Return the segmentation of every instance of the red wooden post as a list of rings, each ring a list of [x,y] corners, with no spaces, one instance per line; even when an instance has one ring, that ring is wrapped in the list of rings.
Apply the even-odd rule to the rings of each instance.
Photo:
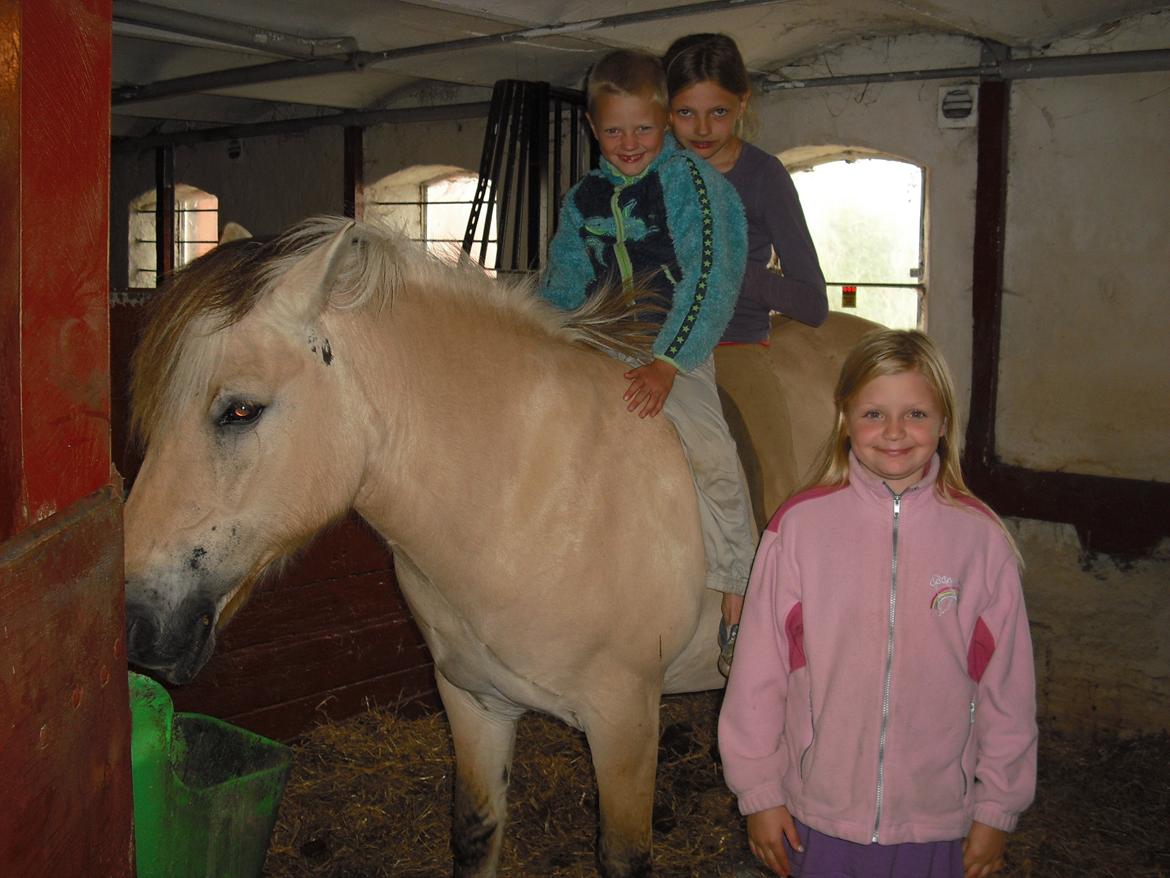
[[[108,343],[108,189],[109,169],[110,1],[5,0],[1,53],[0,216],[0,433],[4,451],[0,511],[0,539],[4,539],[106,486],[110,482]]]
[[[123,642],[121,496],[111,485],[107,236],[112,0],[0,0],[0,772],[7,806],[0,810],[0,874],[25,876],[74,875],[132,876],[128,693]]]

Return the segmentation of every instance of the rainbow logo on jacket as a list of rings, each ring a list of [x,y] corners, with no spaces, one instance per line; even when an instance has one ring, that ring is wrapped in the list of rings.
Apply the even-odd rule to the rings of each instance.
[[[931,577],[930,583],[934,591],[931,601],[931,609],[936,616],[942,616],[958,605],[960,581],[941,575],[935,575]]]

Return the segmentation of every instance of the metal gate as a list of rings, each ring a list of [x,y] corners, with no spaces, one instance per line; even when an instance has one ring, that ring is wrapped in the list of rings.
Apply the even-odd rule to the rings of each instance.
[[[505,80],[495,83],[481,159],[478,181],[462,248],[483,266],[501,272],[539,271],[546,264],[548,241],[555,230],[557,213],[563,193],[598,162],[598,153],[586,122],[584,93],[578,91],[554,88],[545,83]]]

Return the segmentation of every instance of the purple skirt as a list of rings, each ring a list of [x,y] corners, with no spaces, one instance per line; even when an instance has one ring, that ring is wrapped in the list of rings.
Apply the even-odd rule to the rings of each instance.
[[[904,843],[891,845],[861,844],[843,840],[821,833],[795,820],[798,835],[804,848],[804,853],[795,852],[784,838],[784,843],[793,878],[964,878],[962,839],[927,843]]]

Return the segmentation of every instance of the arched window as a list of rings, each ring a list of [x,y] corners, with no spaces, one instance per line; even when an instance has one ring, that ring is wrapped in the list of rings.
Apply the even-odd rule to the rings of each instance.
[[[448,166],[416,166],[388,176],[367,188],[363,214],[367,220],[377,221],[401,231],[414,240],[424,242],[429,252],[457,260],[462,245],[478,180],[476,173]],[[497,239],[495,216],[488,225],[482,215],[474,239],[477,243],[487,237],[486,264],[494,264]]]
[[[218,197],[186,184],[178,184],[175,188],[174,268],[185,265],[214,248],[218,242]],[[131,202],[129,229],[129,286],[133,288],[155,287],[157,279],[156,240],[156,194],[153,190],[142,194]]]
[[[849,312],[894,328],[925,328],[926,314],[924,263],[924,170],[913,163],[851,151],[843,157],[839,151],[834,155],[803,159],[798,155],[781,156],[792,173],[827,282],[831,309]]]

